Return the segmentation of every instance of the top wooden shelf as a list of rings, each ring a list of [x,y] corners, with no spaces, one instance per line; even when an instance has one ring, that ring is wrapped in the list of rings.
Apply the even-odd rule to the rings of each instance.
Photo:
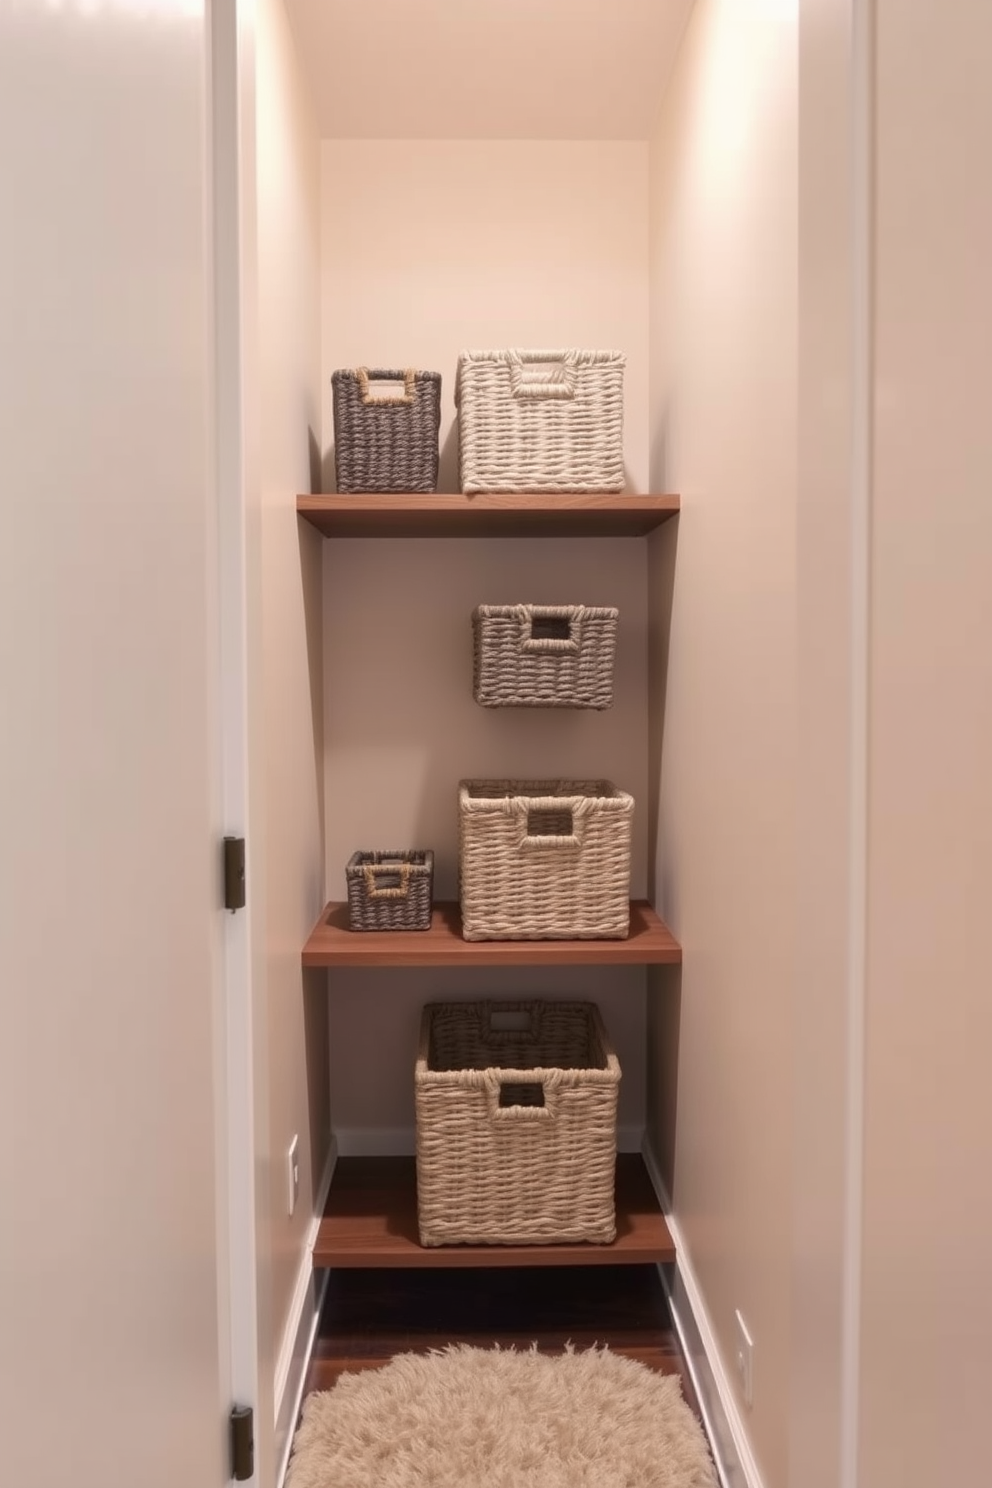
[[[457,493],[374,493],[339,495],[298,495],[297,512],[327,537],[447,537],[496,536],[515,537],[568,536],[635,537],[645,536],[680,511],[679,495],[581,494],[543,495],[522,493],[465,495]]]

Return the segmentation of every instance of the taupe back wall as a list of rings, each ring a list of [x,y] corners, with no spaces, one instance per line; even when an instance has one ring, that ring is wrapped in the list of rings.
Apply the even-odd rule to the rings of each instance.
[[[411,846],[435,849],[437,897],[457,897],[457,788],[460,777],[610,778],[635,796],[634,892],[644,894],[646,860],[646,557],[640,540],[394,540],[331,541],[325,548],[325,735],[328,897],[345,898],[344,864],[354,850]],[[609,710],[484,709],[472,699],[472,608],[476,603],[522,602],[613,604],[620,610],[613,706]]]
[[[642,540],[354,540],[327,542],[324,551],[325,737],[327,897],[345,897],[344,863],[356,848],[430,847],[438,854],[436,892],[444,898],[457,895],[457,783],[464,776],[608,777],[636,797],[633,891],[645,892],[647,843],[646,546]],[[323,150],[323,352],[325,489],[333,475],[331,373],[338,366],[411,364],[442,372],[442,489],[457,490],[453,379],[459,349],[490,346],[615,348],[626,352],[625,457],[631,489],[647,490],[647,145],[634,143],[324,141]],[[330,1002],[333,1124],[345,1148],[356,1131],[388,1145],[412,1126],[412,1064],[418,1005],[432,995],[590,994],[600,1002],[624,1067],[621,1121],[643,1125],[643,973],[636,969],[621,976],[460,978],[457,986],[426,974],[414,978],[370,974],[337,983]],[[471,611],[477,603],[522,602],[615,604],[620,611],[615,703],[606,713],[482,710],[473,700]],[[378,1050],[377,1058],[353,1058],[356,1048]]]

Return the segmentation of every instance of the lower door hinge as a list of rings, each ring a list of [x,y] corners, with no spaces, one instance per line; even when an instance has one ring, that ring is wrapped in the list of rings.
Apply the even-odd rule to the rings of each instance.
[[[251,1407],[235,1407],[231,1411],[230,1419],[231,1429],[231,1474],[234,1480],[240,1482],[250,1480],[254,1473],[254,1456],[253,1411]]]
[[[223,841],[224,853],[224,900],[225,908],[233,912],[245,906],[246,900],[246,845],[244,837],[225,836]]]

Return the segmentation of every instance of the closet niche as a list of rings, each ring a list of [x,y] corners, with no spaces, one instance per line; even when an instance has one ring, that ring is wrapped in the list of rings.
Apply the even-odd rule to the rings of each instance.
[[[339,1156],[314,1259],[316,1265],[584,1264],[672,1259],[673,1248],[639,1152],[646,1124],[647,967],[680,962],[681,951],[648,902],[648,860],[654,841],[649,743],[661,702],[648,671],[649,535],[677,514],[678,497],[648,493],[648,361],[647,144],[640,142],[333,140],[321,143],[322,491],[299,495],[299,514],[323,532],[323,740],[327,907],[303,950],[304,966],[327,969],[332,1126]],[[424,1002],[530,998],[596,1001],[622,1067],[618,1115],[618,1238],[609,1246],[421,1248],[416,1243],[413,1068]],[[458,781],[465,778],[608,779],[634,797],[631,936],[620,942],[464,942],[457,920]],[[454,390],[459,351],[498,346],[615,348],[625,353],[624,491],[621,495],[464,497],[459,493]],[[479,604],[613,605],[619,610],[613,704],[607,711],[480,708],[472,696],[472,612]],[[340,367],[408,367],[441,372],[440,474],[437,496],[335,494],[331,374]],[[355,934],[347,929],[345,865],[356,849],[427,848],[435,853],[434,928],[423,934]]]

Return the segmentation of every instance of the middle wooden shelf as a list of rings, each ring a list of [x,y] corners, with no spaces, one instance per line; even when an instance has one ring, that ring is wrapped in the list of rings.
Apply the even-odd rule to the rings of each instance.
[[[434,903],[430,930],[370,932],[350,931],[348,903],[331,902],[325,908],[302,950],[303,967],[503,966],[620,965],[681,964],[682,948],[648,901],[633,900],[630,909],[630,930],[627,939],[513,940],[467,941],[462,938],[460,913],[457,902],[445,901]]]

